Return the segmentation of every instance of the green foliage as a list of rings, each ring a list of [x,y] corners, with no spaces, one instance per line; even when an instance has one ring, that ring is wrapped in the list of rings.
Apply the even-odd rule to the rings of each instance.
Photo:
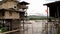
[[[48,18],[29,18],[29,20],[46,20]]]
[[[7,28],[8,27],[3,27],[1,28],[0,29],[1,34],[3,32],[9,31],[7,29]]]
[[[29,20],[43,20],[47,19],[47,16],[39,16],[35,15],[32,15],[28,16]]]

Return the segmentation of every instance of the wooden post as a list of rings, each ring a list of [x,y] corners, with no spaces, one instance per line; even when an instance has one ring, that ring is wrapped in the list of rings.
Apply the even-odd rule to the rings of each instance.
[[[59,7],[57,5],[57,9],[58,21],[57,30],[57,34],[60,34],[60,30],[59,27],[60,29],[59,23],[60,25],[59,21],[60,23],[59,12]]]
[[[5,19],[3,19],[3,26],[1,27],[6,27],[5,24]]]
[[[47,13],[47,23],[46,24],[47,26],[45,26],[46,28],[46,34],[48,34],[48,15],[48,11]],[[47,9],[48,10],[48,6]]]
[[[23,34],[24,34],[24,13],[23,15]]]
[[[10,20],[10,30],[12,30],[12,20]]]

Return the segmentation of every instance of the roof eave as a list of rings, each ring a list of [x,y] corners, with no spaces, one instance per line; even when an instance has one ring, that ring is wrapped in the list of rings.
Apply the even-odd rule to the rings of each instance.
[[[46,3],[48,4],[44,4],[42,5],[51,6],[58,6],[60,3],[60,1],[54,1],[56,2]]]

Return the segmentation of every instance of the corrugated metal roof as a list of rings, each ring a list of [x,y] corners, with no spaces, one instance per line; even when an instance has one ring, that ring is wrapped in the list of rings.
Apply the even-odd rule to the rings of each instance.
[[[23,5],[23,4],[27,5],[30,4],[24,1],[20,2],[19,4]]]
[[[60,1],[57,1],[53,2],[45,4],[43,5],[52,6],[56,6],[60,5]]]

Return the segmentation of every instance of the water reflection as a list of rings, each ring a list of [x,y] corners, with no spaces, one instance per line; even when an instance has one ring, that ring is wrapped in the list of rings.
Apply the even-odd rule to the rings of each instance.
[[[29,23],[28,24],[26,23],[25,22],[24,29],[25,29],[24,34],[42,34],[43,33],[42,30],[43,32],[43,27],[46,25],[44,25],[46,22],[46,20],[31,20],[27,22]],[[23,32],[21,33],[23,34]]]

